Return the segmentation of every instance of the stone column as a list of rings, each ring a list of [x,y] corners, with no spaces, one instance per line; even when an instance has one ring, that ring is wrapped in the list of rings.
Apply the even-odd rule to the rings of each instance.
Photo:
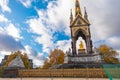
[[[72,38],[72,54],[75,55],[76,55],[76,42],[75,38]]]
[[[87,51],[88,54],[92,52],[92,43],[90,39],[90,37],[87,37],[86,43],[86,47]]]

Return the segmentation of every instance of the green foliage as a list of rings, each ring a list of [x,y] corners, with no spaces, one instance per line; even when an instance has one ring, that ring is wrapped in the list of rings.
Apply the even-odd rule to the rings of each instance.
[[[9,64],[9,63],[19,55],[21,58],[24,64],[26,69],[29,69],[30,68],[30,64],[27,54],[25,53],[21,54],[23,53],[20,51],[16,51],[18,52],[11,53],[8,57],[4,65],[6,68]]]
[[[4,68],[2,67],[0,67],[0,76],[1,78],[4,72]]]

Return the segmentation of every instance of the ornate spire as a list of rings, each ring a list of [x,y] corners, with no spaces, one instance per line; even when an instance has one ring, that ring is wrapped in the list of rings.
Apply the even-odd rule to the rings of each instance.
[[[78,13],[79,14],[82,16],[80,5],[78,0],[76,0],[75,7],[75,15],[76,17]]]
[[[87,10],[86,12],[86,7],[84,7],[85,12],[84,16],[84,20],[85,18],[88,22],[89,23],[90,23],[88,19]]]
[[[85,12],[84,17],[87,21],[88,19],[88,15],[87,14],[86,7],[84,7]]]
[[[70,19],[70,25],[72,23],[73,19],[72,9],[71,8]]]

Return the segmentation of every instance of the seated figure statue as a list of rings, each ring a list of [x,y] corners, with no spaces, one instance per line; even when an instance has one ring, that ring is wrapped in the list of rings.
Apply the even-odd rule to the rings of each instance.
[[[84,49],[84,46],[82,41],[80,41],[79,48],[80,49]]]
[[[84,54],[85,52],[85,50],[84,45],[82,41],[80,41],[78,52],[78,54]]]

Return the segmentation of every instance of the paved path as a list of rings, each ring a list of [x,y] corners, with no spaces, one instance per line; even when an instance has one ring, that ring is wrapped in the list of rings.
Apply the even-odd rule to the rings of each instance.
[[[19,78],[0,78],[0,80],[110,80],[106,78],[88,78],[90,79],[86,78],[52,78],[54,79],[50,78],[21,78],[23,79]]]

